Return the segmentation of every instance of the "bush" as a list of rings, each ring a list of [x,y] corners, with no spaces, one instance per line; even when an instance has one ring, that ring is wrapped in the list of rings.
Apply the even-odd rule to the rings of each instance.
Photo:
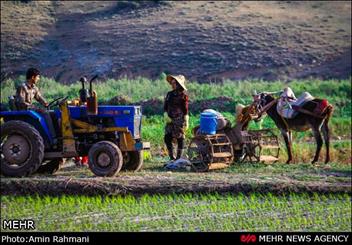
[[[222,83],[212,84],[203,84],[193,81],[188,82],[187,85],[190,101],[190,108],[192,113],[198,113],[206,107],[211,107],[216,110],[234,112],[234,107],[237,103],[248,104],[252,102],[252,94],[255,89],[257,92],[268,91],[272,92],[281,90],[286,86],[291,86],[297,97],[306,90],[314,96],[320,98],[326,98],[335,108],[334,117],[351,117],[351,85],[350,80],[296,80],[286,83],[281,81],[267,82],[258,80],[250,81],[233,81],[227,80]],[[99,82],[95,84],[94,89],[97,93],[99,103],[107,104],[113,98],[125,98],[126,103],[138,104],[142,105],[144,110],[148,115],[161,113],[165,95],[170,90],[170,86],[165,79],[166,74],[161,74],[159,78],[155,80],[140,77],[132,80],[125,78],[119,80],[109,79],[104,82]],[[44,97],[49,101],[58,97],[69,96],[70,99],[78,98],[81,86],[78,81],[72,84],[66,85],[61,84],[50,78],[42,77],[39,83],[40,88]],[[21,76],[16,79],[8,79],[1,83],[1,103],[7,104],[8,96],[15,94],[15,87],[24,81],[24,76]]]

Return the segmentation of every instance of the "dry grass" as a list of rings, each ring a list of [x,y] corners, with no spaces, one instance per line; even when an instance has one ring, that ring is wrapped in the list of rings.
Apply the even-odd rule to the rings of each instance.
[[[1,34],[3,69],[13,71],[18,74],[24,71],[28,65],[38,65],[49,76],[55,77],[61,82],[73,82],[83,73],[100,73],[113,78],[124,76],[144,76],[155,79],[161,72],[184,73],[189,78],[201,81],[216,81],[223,78],[241,79],[251,77],[257,77],[271,80],[279,78],[286,79],[303,76],[308,77],[315,72],[327,76],[341,76],[349,70],[337,71],[342,65],[335,64],[326,71],[326,63],[330,63],[337,59],[343,59],[343,66],[347,66],[351,37],[350,21],[351,2],[286,2],[199,1],[156,3],[151,2],[146,5],[136,2],[128,3],[126,7],[121,7],[122,2],[101,1],[72,1],[56,2],[32,1],[25,3],[16,2],[1,2]]]
[[[95,195],[99,194],[110,195],[130,194],[134,195],[151,194],[192,193],[249,193],[256,192],[265,193],[269,192],[278,194],[292,192],[300,193],[304,192],[333,193],[351,193],[351,176],[350,165],[337,164],[314,166],[310,164],[293,164],[289,165],[278,163],[270,165],[262,164],[251,164],[247,163],[237,164],[225,169],[204,173],[176,172],[170,172],[163,169],[163,163],[155,159],[146,163],[142,171],[134,173],[126,172],[121,172],[115,177],[96,177],[86,168],[80,168],[68,165],[53,176],[47,175],[38,175],[26,178],[1,178],[1,195],[46,194],[51,195],[74,194]]]
[[[19,1],[1,1],[1,51],[5,53],[5,57],[2,54],[2,58],[12,58],[23,59],[24,54],[44,40],[48,34],[49,28],[53,26],[56,20],[54,12],[54,4],[50,1],[31,1],[28,3],[23,3]]]

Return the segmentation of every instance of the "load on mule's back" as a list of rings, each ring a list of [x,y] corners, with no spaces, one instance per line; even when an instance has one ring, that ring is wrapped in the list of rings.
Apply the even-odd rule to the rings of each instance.
[[[280,94],[279,98],[275,98],[272,93],[265,92],[259,93],[254,97],[254,102],[259,109],[259,116],[261,116],[265,113],[272,119],[280,130],[283,137],[284,138],[288,153],[288,159],[286,163],[290,163],[293,159],[292,154],[292,130],[297,131],[305,131],[309,129],[312,129],[317,146],[314,158],[311,163],[314,163],[318,161],[323,142],[321,134],[322,131],[326,147],[326,152],[325,163],[330,162],[329,146],[330,136],[330,132],[328,124],[333,112],[333,106],[325,99],[321,99],[315,98],[305,91],[297,100],[291,88],[285,88]]]

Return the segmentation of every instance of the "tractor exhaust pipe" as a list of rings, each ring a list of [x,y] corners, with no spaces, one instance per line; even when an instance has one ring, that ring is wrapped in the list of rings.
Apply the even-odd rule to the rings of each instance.
[[[92,83],[98,76],[99,75],[95,75],[90,81],[89,93],[90,96],[87,99],[87,115],[97,115],[98,113],[98,109],[97,96],[96,91],[94,91],[92,87]]]
[[[89,97],[89,93],[88,89],[85,89],[85,82],[87,82],[87,81],[86,77],[82,77],[80,80],[81,84],[82,84],[82,88],[79,92],[80,99],[80,103],[82,104],[86,102],[87,102],[87,98]]]
[[[89,85],[90,83],[89,93],[90,91],[90,95],[91,97],[93,92],[92,87],[92,82],[99,76],[97,75],[96,75],[90,80]]]

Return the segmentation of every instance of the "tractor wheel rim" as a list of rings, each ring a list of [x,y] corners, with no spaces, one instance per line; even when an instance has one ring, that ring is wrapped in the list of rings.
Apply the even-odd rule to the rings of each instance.
[[[28,158],[30,155],[30,145],[28,141],[24,136],[20,135],[10,135],[3,144],[2,147],[2,154],[4,155],[4,159],[9,163],[13,165],[20,165],[24,163]]]
[[[109,155],[107,153],[103,152],[104,153],[100,153],[97,158],[97,163],[99,166],[106,167],[110,164],[111,160]]]

